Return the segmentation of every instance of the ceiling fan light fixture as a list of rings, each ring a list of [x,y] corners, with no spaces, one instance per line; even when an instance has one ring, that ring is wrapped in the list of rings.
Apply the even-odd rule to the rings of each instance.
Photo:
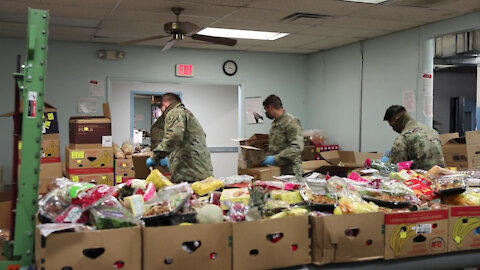
[[[290,34],[291,33],[269,32],[261,31],[247,30],[233,29],[221,28],[217,28],[207,27],[198,32],[198,34],[203,35],[218,37],[235,38],[244,39],[267,40],[275,40],[281,38]]]

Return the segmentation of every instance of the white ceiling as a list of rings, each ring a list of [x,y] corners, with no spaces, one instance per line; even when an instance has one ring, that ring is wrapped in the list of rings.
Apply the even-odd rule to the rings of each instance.
[[[192,0],[188,1],[160,0],[0,0],[0,37],[24,37],[26,33],[26,20],[28,7],[50,10],[50,39],[58,40],[108,43],[116,43],[139,38],[164,34],[163,24],[176,19],[169,9],[173,7],[185,8],[179,20],[193,22],[201,27],[213,27],[284,32],[292,34],[274,41],[262,41],[239,39],[236,47],[230,47],[197,41],[188,38],[176,44],[175,47],[192,48],[294,53],[308,54],[405,29],[470,13],[480,11],[480,0],[390,0],[378,5],[330,0]],[[288,22],[282,21],[283,18],[297,12],[325,15],[319,19],[304,18]],[[141,45],[162,46],[170,39],[164,38],[139,44]]]

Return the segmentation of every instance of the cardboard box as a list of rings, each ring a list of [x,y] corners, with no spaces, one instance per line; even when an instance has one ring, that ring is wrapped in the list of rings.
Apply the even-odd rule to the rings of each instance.
[[[115,173],[114,177],[115,181],[114,180],[114,185],[123,184],[121,183],[126,183],[128,180],[135,179],[135,177],[123,177],[123,175],[116,175]]]
[[[59,133],[59,129],[57,112],[56,108],[46,102],[44,102],[43,119],[43,125],[42,134],[57,134]],[[0,117],[12,117],[14,114],[14,112],[11,112],[0,115]],[[23,102],[20,102],[20,107],[19,111],[21,115],[23,111]],[[20,123],[21,121],[22,123],[22,118],[20,116]],[[21,123],[20,124],[21,127]]]
[[[9,192],[0,192],[0,230],[4,230],[6,229],[10,231],[11,232],[10,224],[11,220],[11,206],[12,194]],[[0,261],[5,260],[5,259],[2,254],[3,250],[4,241],[0,240]]]
[[[68,178],[74,182],[87,182],[99,184],[103,184],[113,186],[115,181],[113,173],[104,173],[100,174],[68,174]]]
[[[310,253],[309,225],[307,216],[301,216],[297,217],[289,217],[277,219],[246,222],[233,223],[233,269],[269,269],[309,264],[311,260]]]
[[[124,265],[121,269],[130,270],[135,270],[142,269],[141,231],[141,227],[138,226],[134,227],[103,230],[76,232],[70,232],[54,233],[46,237],[42,237],[36,228],[35,255],[36,268],[45,270],[56,269],[116,269],[115,264]]]
[[[327,166],[331,166],[332,165],[328,162],[324,160],[312,160],[310,161],[303,161],[302,164],[302,169],[304,173],[312,172],[320,168],[321,167]]]
[[[480,131],[467,131],[464,137],[459,138],[457,133],[444,134],[440,135],[443,144],[442,148],[445,161],[447,167],[456,167],[459,169],[475,169],[480,167]]]
[[[383,231],[384,217],[384,213],[368,213],[364,214],[358,214],[318,217],[311,217],[312,243],[312,263],[319,265],[334,263],[362,261],[383,258],[384,256],[384,250],[385,240]]]
[[[302,152],[302,160],[305,161],[312,160],[316,160],[316,147],[312,145],[308,146],[304,146],[304,148]]]
[[[244,169],[254,167],[258,167],[262,163],[266,156],[266,149],[262,149],[255,147],[242,145],[241,147],[240,145],[239,160],[245,161],[245,164],[239,162],[239,167],[240,169]]]
[[[313,145],[312,140],[311,142],[310,136],[304,136],[304,146],[309,146]]]
[[[67,171],[68,174],[78,175],[79,174],[101,174],[112,173],[113,175],[114,169],[113,148],[102,148],[80,149],[71,149],[70,147],[66,147],[65,152],[65,159]]]
[[[393,259],[444,253],[447,252],[448,220],[448,209],[442,209],[440,210],[421,211],[415,212],[397,213],[385,214],[385,259]]]
[[[150,156],[134,154],[133,156],[132,154],[132,160],[135,173],[135,178],[140,179],[146,179],[149,174],[150,174],[150,170],[146,165],[146,161]],[[165,176],[169,179],[171,178],[171,174],[168,168],[169,167],[158,166],[154,168],[157,169]]]
[[[44,163],[40,165],[40,169],[39,182],[38,190],[39,194],[44,194],[46,193],[51,189],[49,188],[52,182],[53,181],[57,178],[59,178],[63,177],[62,165],[61,162],[56,162],[54,163]]]
[[[321,152],[321,156],[330,164],[322,166],[314,171],[324,174],[328,173],[331,175],[335,175],[339,176],[346,177],[349,172],[357,168],[363,167],[366,159],[380,159],[382,155],[381,153],[370,153],[350,151],[329,151],[325,152]]]
[[[260,167],[243,169],[239,169],[238,172],[239,175],[244,175],[244,174],[253,176],[255,180],[261,180],[268,181],[273,180],[274,176],[280,176],[281,172],[280,167],[274,166],[270,166],[266,167]]]
[[[450,210],[449,220],[448,249],[449,252],[467,250],[480,249],[480,234],[477,233],[477,229],[480,227],[480,206],[451,206],[449,210]]]
[[[108,104],[103,104],[103,108],[104,116],[75,116],[70,118],[69,123],[69,139],[70,147],[74,149],[90,148],[95,147],[112,147],[111,117]],[[87,144],[87,147],[82,145]]]
[[[48,163],[59,162],[61,161],[60,150],[60,137],[58,133],[54,134],[43,134],[42,136],[41,149],[41,163]],[[19,160],[21,157],[22,143],[20,140],[18,144],[19,156]]]
[[[143,227],[143,269],[231,269],[232,259],[232,248],[231,244],[232,234],[232,223],[225,222],[214,224],[199,224],[188,226],[175,226]]]
[[[129,178],[134,178],[135,176],[135,171],[133,165],[133,160],[131,159],[115,159],[115,174],[117,175],[121,175],[122,177]]]
[[[269,135],[267,134],[253,134],[250,138],[246,139],[247,138],[238,139],[234,139],[234,140],[239,142],[240,145],[251,146],[258,148],[265,149],[268,147]]]

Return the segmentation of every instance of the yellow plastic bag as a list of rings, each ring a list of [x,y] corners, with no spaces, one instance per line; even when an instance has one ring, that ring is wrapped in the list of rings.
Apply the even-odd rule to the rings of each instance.
[[[147,184],[150,182],[152,182],[157,190],[163,188],[163,187],[173,185],[158,169],[155,169],[151,171],[146,180]]]
[[[191,185],[192,189],[197,195],[202,196],[206,195],[207,194],[211,191],[217,190],[218,189],[224,186],[223,182],[213,177],[209,177],[201,181],[196,182]]]

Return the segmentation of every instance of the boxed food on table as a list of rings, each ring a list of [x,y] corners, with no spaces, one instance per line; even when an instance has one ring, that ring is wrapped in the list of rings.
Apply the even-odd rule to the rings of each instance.
[[[384,213],[371,213],[335,216],[324,216],[310,217],[312,234],[312,263],[319,265],[331,263],[351,262],[378,259],[384,257],[384,235],[383,231],[384,217]]]
[[[286,267],[306,264],[310,263],[310,241],[308,229],[309,225],[307,216],[298,216],[279,219],[251,221],[252,222],[239,222],[233,224],[233,269],[269,269]]]
[[[444,253],[447,251],[448,223],[448,209],[398,213],[389,213],[385,214],[385,259],[393,259]]]
[[[143,227],[143,269],[214,269],[231,269],[232,265],[232,223],[223,222],[215,224],[198,224],[187,226],[175,226]]]
[[[449,219],[448,248],[448,252],[477,249],[480,249],[480,206],[451,206],[449,210],[450,212]]]

